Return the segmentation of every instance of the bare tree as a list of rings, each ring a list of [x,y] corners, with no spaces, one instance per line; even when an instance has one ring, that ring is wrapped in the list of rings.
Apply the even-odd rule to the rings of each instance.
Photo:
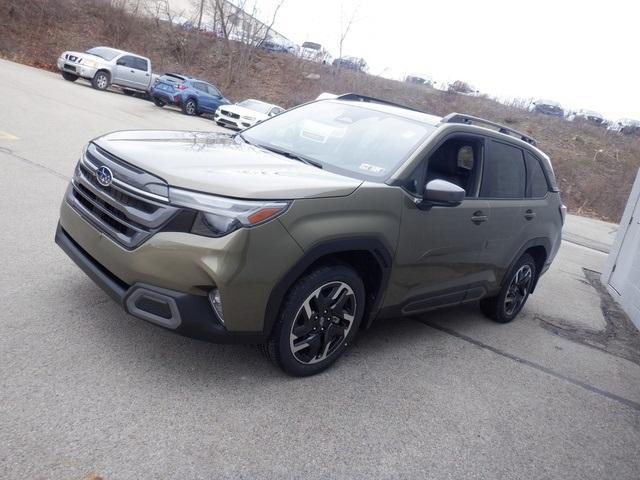
[[[344,4],[341,3],[340,12],[340,27],[339,50],[339,58],[343,58],[343,46],[346,39],[350,31],[353,24],[357,21],[356,18],[359,8],[359,4],[354,8],[350,16],[346,20],[344,13]]]

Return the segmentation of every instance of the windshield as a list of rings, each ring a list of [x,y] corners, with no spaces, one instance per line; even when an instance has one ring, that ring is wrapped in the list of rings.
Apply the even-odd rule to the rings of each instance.
[[[271,109],[273,105],[267,103],[252,99],[248,99],[239,103],[238,105],[245,108],[265,114],[268,114]]]
[[[91,49],[86,52],[87,53],[97,56],[109,61],[116,57],[120,52],[106,47],[96,47]]]
[[[302,44],[302,48],[305,48],[315,50],[319,50],[321,49],[321,45],[316,43],[310,42],[305,42]]]
[[[327,170],[361,179],[370,179],[376,181],[382,181],[390,176],[393,172],[435,128],[430,125],[392,114],[353,104],[331,101],[318,101],[283,113],[244,131],[243,138],[254,144],[287,151],[307,158],[318,163]]]

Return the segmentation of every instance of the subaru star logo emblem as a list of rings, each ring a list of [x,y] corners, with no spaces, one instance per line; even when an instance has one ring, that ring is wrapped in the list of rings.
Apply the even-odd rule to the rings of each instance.
[[[113,175],[110,169],[105,166],[100,166],[96,172],[96,178],[99,184],[107,188],[111,184],[113,179]]]

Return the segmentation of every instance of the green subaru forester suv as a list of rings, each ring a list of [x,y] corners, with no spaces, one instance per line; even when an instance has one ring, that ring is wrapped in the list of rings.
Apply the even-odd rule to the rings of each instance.
[[[342,354],[358,333],[378,318],[417,314],[441,307],[477,301],[485,314],[499,323],[514,319],[557,253],[565,214],[549,159],[524,133],[471,116],[454,114],[441,118],[365,96],[348,94],[304,104],[234,135],[218,133],[175,131],[121,131],[99,137],[85,146],[62,204],[55,241],[88,275],[130,314],[186,336],[213,342],[259,343],[276,364],[291,375],[310,375],[326,369]]]

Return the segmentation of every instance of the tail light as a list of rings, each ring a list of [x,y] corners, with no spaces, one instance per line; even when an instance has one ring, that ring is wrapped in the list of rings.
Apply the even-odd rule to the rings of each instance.
[[[183,90],[187,89],[187,86],[184,84],[180,84],[175,87],[179,90]]]
[[[564,225],[566,217],[567,212],[567,208],[564,204],[559,207],[559,208],[562,224]]]

